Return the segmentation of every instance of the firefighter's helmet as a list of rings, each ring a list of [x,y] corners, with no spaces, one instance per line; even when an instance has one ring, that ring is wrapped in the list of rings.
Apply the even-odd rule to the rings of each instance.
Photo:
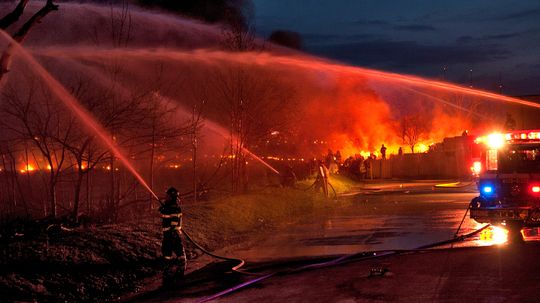
[[[179,197],[179,193],[177,189],[173,187],[170,187],[166,192],[167,195],[175,200]]]

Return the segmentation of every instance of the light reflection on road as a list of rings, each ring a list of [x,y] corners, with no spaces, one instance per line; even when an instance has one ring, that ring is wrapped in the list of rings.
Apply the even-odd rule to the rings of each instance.
[[[288,226],[284,229],[274,233],[257,245],[247,249],[235,251],[235,255],[251,261],[271,260],[280,258],[347,254],[370,250],[409,249],[436,242],[451,239],[460,223],[469,202],[477,194],[471,191],[435,192],[428,193],[398,193],[374,195],[362,195],[354,198],[357,203],[347,207],[337,207],[332,213],[308,218]],[[506,231],[499,227],[491,227],[471,239],[453,246],[484,246],[506,243]],[[460,229],[460,234],[470,233],[484,225],[471,220],[467,215]]]

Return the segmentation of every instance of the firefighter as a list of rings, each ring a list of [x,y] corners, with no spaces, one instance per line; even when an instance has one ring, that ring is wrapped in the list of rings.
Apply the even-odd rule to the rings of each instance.
[[[329,172],[328,168],[324,165],[323,161],[319,161],[318,168],[317,177],[315,183],[316,183],[316,187],[315,188],[317,192],[322,188],[324,196],[328,198],[328,178]]]
[[[178,203],[179,199],[179,192],[173,186],[166,191],[167,198],[158,210],[161,213],[163,237],[162,244],[162,253],[166,266],[163,277],[164,284],[168,284],[184,274],[186,267],[186,256],[181,237],[182,213],[181,209]],[[173,253],[175,254],[175,258],[173,258]]]
[[[386,152],[387,148],[383,145],[385,144],[382,144],[380,151],[382,159],[385,160],[386,158]]]
[[[504,125],[504,129],[510,131],[515,130],[516,126],[516,122],[510,113],[507,112],[506,115],[506,120]]]
[[[287,164],[283,174],[281,176],[281,183],[282,187],[287,187],[294,188],[296,187],[297,177],[291,165]]]

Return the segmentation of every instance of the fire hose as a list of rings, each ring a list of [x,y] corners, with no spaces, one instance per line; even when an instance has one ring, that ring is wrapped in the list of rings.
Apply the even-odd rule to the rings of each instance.
[[[235,261],[239,263],[235,266],[231,268],[232,271],[248,275],[262,275],[264,274],[258,273],[254,273],[242,270],[240,268],[245,265],[245,261],[243,259],[226,257],[214,254],[209,251],[203,247],[195,241],[193,239],[183,228],[182,232],[188,241],[189,241],[196,247],[204,253],[214,258],[229,261]]]
[[[208,302],[224,296],[244,288],[277,275],[283,275],[297,273],[306,270],[317,269],[344,264],[348,262],[379,258],[385,256],[389,256],[407,253],[422,252],[437,247],[463,241],[481,232],[491,225],[487,224],[482,227],[474,231],[464,235],[454,237],[454,238],[429,244],[421,246],[415,249],[399,250],[391,250],[367,251],[344,255],[332,260],[324,262],[305,265],[297,268],[285,270],[264,274],[260,274],[261,276],[251,280],[242,283],[227,289],[198,301],[198,303]]]
[[[235,261],[239,263],[230,270],[245,275],[257,275],[257,278],[247,281],[198,301],[199,303],[208,302],[231,293],[279,274],[280,275],[290,274],[312,269],[316,269],[334,266],[354,261],[378,258],[385,256],[397,255],[399,254],[424,251],[432,248],[456,243],[467,239],[481,232],[491,225],[487,224],[476,230],[465,235],[457,236],[470,207],[468,206],[463,218],[454,236],[454,238],[425,245],[419,247],[415,249],[397,250],[366,251],[344,255],[332,260],[324,262],[305,265],[297,268],[267,273],[256,273],[246,271],[239,269],[245,265],[245,260],[238,258],[234,258],[217,255],[209,251],[196,242],[185,230],[182,230],[187,240],[204,253],[215,258],[228,261]]]
[[[319,180],[315,180],[310,186],[304,189],[302,189],[300,190],[306,191],[310,190],[312,188],[319,182],[320,182]],[[334,194],[334,199],[337,199],[337,193],[335,189],[331,183],[329,182],[326,183],[330,186],[330,187],[332,190]]]
[[[206,249],[195,241],[193,239],[186,230],[182,228],[181,230],[186,239],[189,241],[196,247],[204,253],[214,258],[229,261],[235,261],[239,263],[231,269],[232,271],[247,275],[262,275],[259,273],[253,273],[241,270],[240,268],[245,265],[245,261],[243,259],[226,257],[214,254]],[[159,205],[163,205],[163,204],[159,199],[155,199],[161,204]]]

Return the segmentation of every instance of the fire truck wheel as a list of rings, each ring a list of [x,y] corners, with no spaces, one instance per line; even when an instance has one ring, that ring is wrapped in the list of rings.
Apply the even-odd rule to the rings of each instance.
[[[521,230],[523,227],[523,222],[517,221],[511,221],[506,223],[506,227],[508,231],[508,242],[511,243],[523,243],[524,241],[523,234],[522,236]]]

